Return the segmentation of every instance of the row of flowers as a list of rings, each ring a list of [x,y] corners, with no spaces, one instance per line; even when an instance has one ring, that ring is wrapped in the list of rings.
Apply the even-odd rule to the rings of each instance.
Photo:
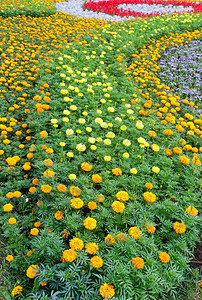
[[[150,53],[151,47],[133,48],[133,42],[138,40],[141,44],[143,31],[151,35],[161,22],[163,33],[168,22],[170,27],[180,24],[183,28],[183,22],[189,20],[193,26],[198,26],[198,15],[172,17],[164,16],[159,19],[113,24],[74,19],[59,13],[57,26],[53,24],[54,18],[32,20],[44,28],[45,20],[51,24],[47,40],[52,37],[51,44],[42,43],[43,48],[34,44],[33,33],[29,42],[24,42],[28,50],[19,48],[19,43],[9,46],[3,53],[4,63],[1,68],[10,82],[0,91],[5,108],[1,118],[1,177],[3,185],[1,197],[4,235],[9,241],[6,258],[12,271],[21,275],[11,295],[16,296],[22,292],[26,296],[33,292],[35,297],[50,296],[51,290],[61,296],[76,298],[78,294],[96,299],[118,297],[124,293],[128,297],[139,297],[138,288],[144,294],[156,287],[155,297],[161,297],[168,283],[174,292],[176,286],[174,282],[182,283],[188,254],[199,238],[198,217],[199,183],[195,180],[199,175],[200,147],[197,147],[198,136],[192,135],[189,141],[194,153],[198,153],[197,163],[189,162],[192,158],[188,148],[180,149],[179,144],[183,133],[176,128],[175,124],[159,116],[159,100],[155,91],[150,97],[145,90],[146,86],[138,87],[146,69],[134,70],[134,63],[126,65],[130,54],[139,55],[135,64],[148,65],[142,54],[147,52],[150,56],[148,60],[156,73],[158,53]],[[103,25],[103,28],[73,42],[69,41],[63,49],[59,43],[82,27]],[[165,38],[166,44],[182,44],[182,36],[168,31],[169,38]],[[36,78],[25,83],[12,80],[13,72],[19,76]],[[183,42],[200,36],[200,31],[183,35]],[[12,56],[15,50],[19,59],[18,70],[13,71],[14,63]],[[77,284],[82,277],[86,281],[81,293]],[[164,45],[164,39],[151,42],[159,48]],[[61,50],[53,56],[49,48],[57,46]],[[46,59],[44,66],[37,63],[39,56]],[[163,278],[162,284],[157,287],[155,278]],[[65,38],[63,26],[69,20]],[[137,73],[135,81],[131,75],[132,70]],[[33,54],[29,65],[28,51]],[[154,88],[161,91],[160,81]],[[32,48],[43,49],[35,54]],[[29,69],[38,76],[30,76]],[[134,32],[139,26],[138,38]],[[91,291],[92,281],[97,285]],[[21,22],[19,17],[11,22]],[[157,78],[153,74],[152,78],[156,84]],[[28,59],[21,55],[22,51],[27,55]],[[144,100],[152,97],[149,103]],[[25,18],[27,25],[31,23]],[[55,31],[60,28],[59,34]]]

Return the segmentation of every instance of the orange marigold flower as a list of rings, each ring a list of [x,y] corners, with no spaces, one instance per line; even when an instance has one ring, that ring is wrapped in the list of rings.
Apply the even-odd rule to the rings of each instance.
[[[93,174],[92,177],[93,182],[96,183],[100,183],[102,181],[102,177],[101,176],[97,174]]]
[[[30,187],[29,190],[30,193],[35,193],[37,189],[35,188],[37,187]]]
[[[91,171],[92,167],[92,165],[88,164],[90,163],[84,162],[81,164],[82,171],[83,170],[87,172]]]
[[[23,165],[23,169],[26,171],[29,171],[31,168],[30,164],[31,163],[27,162]]]
[[[40,267],[37,265],[32,265],[27,269],[26,273],[27,277],[29,277],[31,279],[36,278],[34,277],[38,274],[36,273],[39,273]]]
[[[61,220],[63,217],[63,213],[62,212],[58,210],[54,215],[56,220]]]
[[[95,229],[97,225],[97,222],[94,218],[88,217],[84,220],[83,224],[86,229],[91,230]]]
[[[129,232],[128,230],[130,236],[135,239],[138,240],[140,236],[141,234],[142,236],[142,233],[138,227],[133,227],[129,228]]]
[[[45,137],[49,136],[48,135],[47,131],[41,131],[40,133],[41,137],[45,138]]]
[[[186,165],[188,165],[190,163],[190,159],[184,156],[180,156],[179,158],[180,162]]]
[[[99,249],[98,245],[95,243],[87,243],[85,246],[86,252],[89,254],[94,254],[92,255],[96,254],[96,253]]]
[[[17,163],[16,159],[12,157],[8,157],[6,160],[8,164],[8,165],[13,166]]]
[[[112,235],[110,234],[108,234],[105,238],[105,242],[106,240],[107,244],[111,246],[115,243],[116,243],[116,242]]]
[[[159,255],[159,259],[164,263],[168,263],[170,261],[170,257],[169,254],[168,254],[165,252],[160,252]]]
[[[3,209],[5,212],[9,212],[12,211],[13,207],[13,205],[9,203],[7,205],[6,203],[3,207]]]
[[[115,295],[114,286],[112,285],[110,285],[106,283],[105,283],[102,285],[101,286],[99,290],[101,296],[105,299],[110,299]]]
[[[72,262],[76,259],[77,255],[76,251],[72,250],[74,249],[68,249],[70,250],[66,250],[64,251],[62,256],[63,262]]]
[[[67,189],[65,185],[61,184],[59,184],[57,188],[59,190],[57,191],[64,192],[67,190]]]
[[[20,294],[22,292],[23,288],[23,287],[19,285],[17,286],[13,289],[11,293],[13,297]]]
[[[8,223],[11,224],[11,225],[16,223],[17,222],[16,218],[12,218],[14,217],[10,218],[9,217]]]
[[[96,197],[98,198],[95,198],[96,201],[100,203],[104,201],[105,198],[104,195],[101,194]]]
[[[142,269],[144,266],[144,260],[143,259],[139,257],[136,257],[132,259],[132,263],[134,267],[138,269]]]
[[[127,201],[129,198],[129,196],[127,192],[125,191],[119,191],[118,193],[117,191],[116,198],[120,201],[124,202]]]
[[[48,282],[46,280],[45,282],[41,282],[41,286],[46,286]]]
[[[150,183],[148,181],[145,185],[146,188],[148,189],[152,189],[153,187],[154,186]]]
[[[33,158],[33,154],[32,153],[28,153],[27,156],[28,160],[29,159]]]
[[[172,150],[171,149],[167,149],[166,151],[166,155],[171,156],[172,154]]]
[[[173,149],[174,153],[178,154],[182,154],[182,149],[178,147],[174,147]]]
[[[72,199],[71,199],[70,203],[73,208],[78,209],[82,208],[84,204],[84,202],[79,198],[74,198]]]
[[[8,255],[6,258],[7,261],[10,262],[14,260],[12,259],[14,259],[12,255]]]
[[[92,210],[94,210],[98,207],[97,206],[96,202],[92,201],[88,203],[88,208]]]
[[[42,192],[46,193],[50,193],[52,191],[52,187],[51,186],[47,184],[48,185],[42,185],[41,188]]]
[[[54,171],[47,169],[43,174],[45,178],[51,177],[52,179],[55,175]]]
[[[156,199],[156,195],[151,192],[145,192],[143,195],[144,199],[148,202],[153,203]]]
[[[43,161],[46,167],[51,167],[53,165],[53,161],[50,159],[46,159]]]
[[[122,170],[119,168],[114,168],[116,169],[112,169],[112,171],[113,175],[118,176],[120,176],[122,174]]]
[[[170,129],[165,129],[164,131],[164,135],[165,134],[169,136],[173,134],[173,131]]]
[[[39,230],[37,228],[33,228],[30,230],[30,234],[34,236],[38,235],[39,234]]]
[[[117,236],[117,238],[121,243],[121,241],[125,242],[127,239],[127,235],[126,234],[121,232],[121,234],[120,232]]]
[[[46,153],[51,154],[55,151],[51,148],[48,148],[44,151],[46,151]]]
[[[125,207],[124,203],[123,203],[119,201],[114,201],[111,206],[112,208],[115,212],[120,213],[124,211]]]
[[[71,194],[72,195],[75,197],[77,197],[81,194],[81,190],[76,186],[71,186],[69,190],[69,191]]]
[[[35,222],[34,225],[36,227],[40,227],[41,223],[42,222]]]
[[[197,216],[198,215],[198,211],[194,206],[190,206],[186,208],[187,215],[188,214],[193,216]]]
[[[173,225],[173,227],[176,232],[176,233],[181,234],[185,232],[186,231],[186,227],[184,223],[175,222]]]
[[[148,224],[147,223],[145,227],[147,231],[147,232],[152,234],[156,231],[156,227],[151,223]]]
[[[82,250],[84,246],[84,244],[82,240],[78,238],[74,237],[76,238],[71,239],[69,243],[70,247],[74,250],[76,251],[78,250]]]
[[[36,178],[32,180],[32,182],[35,186],[36,185],[39,183],[39,179]]]
[[[67,237],[71,234],[65,229],[64,229],[61,234],[63,238],[69,238]]]
[[[97,256],[93,256],[90,261],[90,265],[91,265],[96,269],[98,269],[102,267],[103,265],[103,259],[101,257]]]
[[[151,130],[148,132],[151,137],[153,137],[157,136],[156,132],[152,130]]]

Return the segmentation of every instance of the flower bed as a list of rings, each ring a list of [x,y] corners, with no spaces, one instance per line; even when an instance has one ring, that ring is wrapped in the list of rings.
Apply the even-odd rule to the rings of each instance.
[[[190,275],[189,258],[199,238],[200,228],[200,217],[198,213],[200,205],[200,184],[199,180],[201,160],[201,116],[197,112],[201,104],[192,99],[181,98],[169,83],[161,81],[161,59],[175,47],[179,52],[182,46],[201,39],[200,14],[188,14],[141,19],[121,24],[75,18],[65,14],[59,13],[52,16],[40,18],[21,17],[6,19],[0,18],[3,25],[1,36],[7,38],[2,42],[1,56],[4,62],[0,65],[2,86],[0,92],[2,107],[0,122],[1,132],[0,166],[1,188],[0,200],[1,206],[1,223],[4,237],[8,240],[6,262],[14,285],[9,291],[14,297],[37,299],[56,297],[60,299],[128,299],[183,299],[183,283]],[[84,36],[84,31],[95,28]]]
[[[154,15],[160,15],[163,13],[176,13],[185,11],[188,9],[195,13],[198,13],[202,11],[202,3],[197,3],[191,2],[193,3],[182,1],[168,1],[160,0],[156,1],[150,0],[115,0],[109,1],[100,1],[96,2],[92,1],[82,4],[84,8],[92,11],[106,13],[112,15],[117,15],[123,17],[125,16],[150,17]],[[151,13],[147,12],[150,5]]]

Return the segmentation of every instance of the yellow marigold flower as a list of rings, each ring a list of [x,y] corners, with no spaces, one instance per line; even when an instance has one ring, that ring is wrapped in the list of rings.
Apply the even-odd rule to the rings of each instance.
[[[147,226],[145,227],[147,231],[147,232],[152,234],[156,231],[156,227],[151,223],[145,225]]]
[[[46,178],[50,177],[53,178],[55,174],[54,171],[47,169],[43,174],[45,178]]]
[[[53,165],[53,161],[50,159],[46,159],[43,161],[46,167],[51,167]]]
[[[38,235],[39,231],[37,228],[33,228],[30,230],[30,234],[34,236]]]
[[[8,222],[10,223],[8,224],[12,224],[11,225],[16,223],[17,222],[16,218],[12,218],[14,217],[10,218],[9,218]]]
[[[26,273],[27,277],[29,277],[31,279],[35,278],[35,277],[37,274],[38,272],[39,274],[40,268],[38,265],[32,265],[27,269]]]
[[[63,262],[72,262],[76,259],[77,255],[76,251],[72,250],[74,249],[68,249],[70,250],[66,250],[64,251],[62,256]]]
[[[23,287],[19,285],[17,286],[13,289],[11,293],[13,297],[14,296],[15,296],[21,293],[23,289]]]
[[[144,199],[148,202],[153,203],[156,199],[156,195],[151,192],[145,192],[143,195]]]
[[[120,213],[124,211],[125,207],[124,203],[123,203],[119,201],[114,201],[111,206],[112,208],[115,212]]]
[[[103,265],[103,259],[101,257],[97,256],[93,256],[90,261],[90,265],[91,265],[96,269],[98,269],[102,267]]]
[[[83,170],[87,172],[91,171],[92,167],[93,166],[88,163],[84,162],[81,164],[82,171]]]
[[[84,246],[84,244],[82,240],[78,238],[74,237],[76,238],[71,239],[69,243],[70,247],[74,250],[76,251],[78,250],[82,250]]]
[[[69,191],[71,194],[72,195],[75,197],[77,197],[81,194],[81,190],[76,186],[71,186],[69,190]]]
[[[23,165],[23,169],[26,171],[29,171],[31,168],[30,164],[31,163],[27,162]]]
[[[113,175],[118,176],[122,174],[122,170],[119,168],[114,168],[116,169],[112,169],[112,171]]]
[[[106,240],[107,244],[111,246],[115,243],[116,243],[116,242],[112,235],[110,234],[108,234],[105,238],[105,242]]]
[[[91,230],[95,229],[97,225],[97,222],[94,218],[88,217],[84,220],[83,224],[86,229]]]
[[[85,246],[86,252],[89,254],[94,254],[92,255],[96,254],[96,253],[99,249],[99,248],[96,243],[87,243]]]
[[[50,193],[52,191],[52,187],[51,186],[47,184],[48,185],[42,185],[41,188],[42,192],[46,193]]]
[[[134,267],[138,269],[142,269],[144,266],[144,260],[143,259],[139,257],[136,257],[132,259],[132,263]]]
[[[3,207],[3,208],[5,212],[9,212],[12,211],[13,207],[13,205],[9,203],[7,205],[6,203]]]
[[[12,157],[8,157],[6,160],[8,164],[8,165],[13,166],[18,162]]]
[[[184,223],[175,222],[173,225],[173,227],[176,232],[176,233],[181,234],[185,232],[186,231],[186,227]]]
[[[151,137],[153,137],[157,136],[156,132],[152,130],[151,130],[148,132]]]
[[[67,190],[67,189],[65,185],[61,184],[59,184],[57,188],[59,190],[57,191],[64,192]]]
[[[129,232],[128,230],[130,236],[135,239],[138,240],[140,236],[141,234],[142,236],[142,233],[138,227],[133,227],[129,228]]]
[[[173,134],[173,131],[170,129],[165,129],[164,131],[164,135],[165,134],[169,136]]]
[[[88,204],[88,208],[92,210],[94,210],[98,207],[97,206],[96,202],[92,201],[91,200]]]
[[[179,158],[180,162],[186,165],[188,165],[190,163],[190,159],[184,156],[180,156]]]
[[[28,255],[29,257],[32,255],[32,251],[28,251],[27,253],[27,257]]]
[[[47,131],[41,131],[40,133],[41,137],[45,138],[45,137],[49,136],[48,135]]]
[[[10,262],[14,260],[12,259],[14,259],[12,255],[8,255],[6,258],[7,261]]]
[[[69,177],[68,178],[71,180],[75,180],[77,176],[75,174],[71,174],[67,176]]]
[[[160,252],[159,255],[159,259],[164,263],[168,263],[170,261],[170,257],[169,254],[168,254],[165,252]]]
[[[110,285],[106,283],[105,283],[102,285],[101,286],[99,290],[101,296],[105,299],[110,299],[115,295],[114,286],[112,285]]]
[[[193,216],[194,216],[198,215],[198,211],[194,206],[190,206],[186,208],[187,215],[188,214],[189,214]]]
[[[127,235],[126,234],[121,232],[121,234],[120,232],[117,236],[117,238],[121,243],[121,241],[125,242],[127,239]]]
[[[100,203],[104,201],[105,198],[104,195],[101,194],[96,197],[98,198],[95,198],[96,201]]]
[[[61,220],[63,217],[63,213],[62,212],[58,210],[54,215],[56,220]]]
[[[75,198],[71,199],[70,203],[72,207],[76,209],[81,209],[79,208],[83,207],[84,203],[80,198]]]
[[[152,189],[153,187],[154,186],[150,183],[148,181],[145,185],[146,188],[148,189]]]
[[[117,191],[116,198],[120,201],[124,202],[127,201],[129,198],[129,196],[127,192],[125,191],[119,191],[118,193]]]
[[[160,168],[155,166],[154,167],[153,165],[152,170],[154,173],[159,173],[160,172]]]
[[[16,191],[13,193],[13,197],[17,198],[21,197],[22,193],[20,191]]]
[[[152,144],[152,150],[156,152],[158,152],[160,149],[160,147],[156,144]]]
[[[97,174],[93,174],[92,177],[93,182],[98,183],[100,183],[102,181],[102,177],[101,176]]]

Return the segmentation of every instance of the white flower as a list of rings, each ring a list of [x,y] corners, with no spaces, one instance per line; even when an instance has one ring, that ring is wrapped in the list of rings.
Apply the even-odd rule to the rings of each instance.
[[[141,130],[142,128],[143,130],[144,126],[142,122],[143,121],[138,120],[136,123],[136,128]]]
[[[81,124],[84,124],[86,122],[85,119],[81,118],[80,117],[78,121],[80,125]]]
[[[118,117],[116,117],[115,120],[116,121],[119,123],[123,122],[122,121],[122,119]]]
[[[128,147],[132,144],[131,143],[128,139],[124,139],[123,141],[123,145]]]
[[[107,145],[111,145],[111,140],[109,139],[104,139],[104,144]]]
[[[86,146],[80,143],[81,144],[77,144],[76,149],[81,152],[84,152],[86,150]]]
[[[89,137],[88,140],[89,143],[94,144],[96,141],[96,139],[92,137]]]
[[[108,128],[108,124],[105,122],[101,122],[100,125],[102,128]]]

